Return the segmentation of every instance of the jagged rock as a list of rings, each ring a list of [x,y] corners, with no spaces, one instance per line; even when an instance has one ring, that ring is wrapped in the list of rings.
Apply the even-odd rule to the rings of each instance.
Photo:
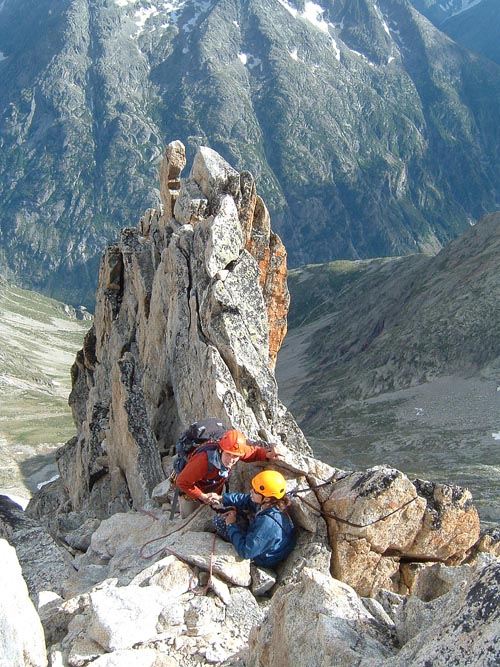
[[[2,592],[0,599],[0,666],[5,667],[46,667],[47,663],[46,650],[42,625],[30,598],[28,592],[15,551],[4,539],[0,539],[0,557],[2,564],[0,571],[0,588]]]
[[[251,175],[241,176],[213,150],[201,147],[196,154],[189,178],[178,180],[184,163],[183,145],[176,141],[168,146],[161,169],[163,216],[150,211],[140,221],[138,230],[123,229],[120,242],[108,248],[101,263],[94,326],[72,370],[73,391],[70,400],[78,430],[77,438],[67,444],[57,459],[63,485],[67,489],[73,509],[99,518],[128,502],[138,509],[148,505],[153,488],[164,478],[158,455],[169,451],[187,424],[207,415],[218,416],[224,423],[242,429],[249,437],[271,439],[301,453],[311,453],[304,437],[286,408],[279,402],[273,368],[276,354],[285,332],[289,298],[286,286],[286,254],[278,237],[271,232],[269,218],[263,202],[257,197]]]
[[[389,630],[371,616],[350,586],[309,569],[304,569],[299,582],[279,589],[273,597],[267,621],[260,629],[252,632],[249,639],[248,667],[256,667],[264,662],[267,667],[292,667],[303,664],[340,666],[355,665],[367,654],[373,657],[386,659],[395,651]]]
[[[454,587],[450,592],[431,602],[425,603],[411,596],[402,607],[396,621],[398,635],[404,643],[398,654],[385,661],[362,661],[361,667],[425,667],[429,665],[436,667],[448,667],[453,664],[463,667],[494,667],[500,663],[500,647],[498,640],[500,629],[500,563],[495,559],[490,563],[476,571],[468,583]]]
[[[154,572],[147,581],[147,585],[155,585],[168,592],[171,597],[178,597],[189,590],[193,580],[193,573],[190,567],[173,556],[169,556],[155,564],[154,568]],[[141,578],[145,575],[141,572]],[[137,576],[131,583],[137,580]]]
[[[77,595],[67,600],[58,597],[38,606],[38,613],[43,626],[47,646],[55,645],[61,641],[66,635],[68,631],[68,627],[73,618],[81,614],[88,604],[88,596],[83,596]]]
[[[276,574],[272,571],[266,568],[258,567],[251,563],[251,580],[252,578],[251,588],[252,594],[256,597],[262,596],[272,589],[272,588],[276,582]]]
[[[481,536],[477,546],[479,552],[489,553],[494,556],[500,557],[500,528],[491,528],[484,531],[484,532]]]
[[[230,583],[240,586],[250,586],[251,582],[250,569],[250,561],[241,559],[236,553],[231,544],[225,542],[217,537],[214,542],[214,534],[199,532],[188,532],[182,535],[178,533],[166,538],[164,544],[183,560],[209,571],[211,565],[213,572]]]
[[[479,517],[470,493],[467,489],[455,486],[416,480],[415,485],[418,492],[427,502],[423,525],[414,542],[408,550],[408,556],[416,558],[433,558],[457,564],[463,561],[471,548],[479,540],[480,530]]]
[[[115,364],[112,385],[112,398],[109,434],[107,438],[107,449],[110,462],[111,484],[111,492],[113,496],[120,490],[113,487],[113,474],[115,479],[124,475],[134,506],[140,508],[148,504],[153,490],[164,478],[156,439],[148,423],[145,400],[140,381],[140,371],[137,369],[133,355],[127,353]]]
[[[0,536],[8,541],[16,550],[17,556],[32,600],[36,602],[40,591],[45,590],[51,590],[57,593],[62,593],[62,583],[73,573],[72,560],[69,554],[59,547],[41,523],[27,516],[21,507],[5,496],[0,496]]]
[[[479,518],[468,491],[459,488],[419,481],[414,484],[402,473],[391,468],[377,467],[364,472],[352,473],[336,482],[329,497],[322,506],[328,516],[333,554],[333,574],[353,586],[362,595],[373,595],[380,588],[401,592],[408,592],[400,571],[400,559],[413,560],[430,559],[438,561],[459,563],[463,561],[479,537]]]
[[[472,569],[469,565],[450,567],[440,563],[415,563],[402,563],[400,569],[402,577],[402,582],[410,593],[424,601],[430,601],[450,591],[453,587],[469,580],[471,576]]]
[[[212,633],[215,624],[220,624],[224,618],[224,612],[222,607],[217,604],[214,598],[200,596],[192,598],[187,605],[184,616],[188,635],[197,636],[205,636]]]

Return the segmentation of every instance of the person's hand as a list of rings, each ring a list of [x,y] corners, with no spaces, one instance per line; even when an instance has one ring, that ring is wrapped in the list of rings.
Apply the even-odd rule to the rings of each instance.
[[[283,455],[278,451],[274,448],[266,453],[266,460],[271,461],[283,459]]]
[[[200,500],[205,504],[210,505],[217,505],[221,503],[222,499],[221,495],[211,492],[212,493],[203,494],[200,496]]]
[[[227,526],[228,525],[233,524],[236,522],[236,518],[237,514],[235,509],[229,511],[224,513],[222,516]]]

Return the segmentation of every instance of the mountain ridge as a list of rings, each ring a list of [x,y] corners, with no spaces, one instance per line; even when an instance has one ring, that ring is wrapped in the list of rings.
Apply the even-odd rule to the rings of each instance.
[[[314,449],[329,463],[371,465],[384,456],[401,469],[422,475],[424,467],[436,478],[446,475],[473,489],[486,518],[499,520],[500,479],[496,467],[498,396],[497,387],[500,374],[499,323],[496,306],[500,293],[495,261],[500,249],[500,212],[485,217],[434,257],[419,256],[307,267],[290,272],[291,313],[289,331],[276,365],[281,399],[292,410]],[[301,318],[293,312],[298,305]]]
[[[163,4],[154,11],[143,3],[103,3],[68,0],[54,11],[53,0],[38,2],[35,14],[10,0],[4,0],[0,30],[0,89],[4,102],[0,109],[0,184],[2,224],[0,243],[2,263],[18,281],[74,304],[92,305],[99,256],[108,240],[140,210],[157,205],[156,175],[164,136],[180,136],[190,159],[199,144],[212,146],[230,162],[253,173],[288,250],[291,265],[342,258],[350,259],[424,251],[433,253],[482,214],[497,208],[500,111],[489,100],[500,92],[500,69],[488,61],[480,61],[441,35],[404,0],[324,2],[322,6],[295,2],[229,2]]]

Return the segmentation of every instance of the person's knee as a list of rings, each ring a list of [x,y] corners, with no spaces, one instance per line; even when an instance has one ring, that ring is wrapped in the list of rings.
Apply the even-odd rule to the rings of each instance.
[[[181,517],[182,519],[186,518],[192,514],[196,510],[199,505],[198,501],[188,498],[184,497],[180,497],[179,502]]]

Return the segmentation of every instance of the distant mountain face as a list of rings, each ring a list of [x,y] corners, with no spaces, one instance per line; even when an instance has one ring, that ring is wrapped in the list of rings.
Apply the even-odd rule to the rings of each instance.
[[[422,251],[434,252],[483,213],[496,209],[500,200],[500,110],[496,102],[500,92],[500,72],[493,64],[476,59],[443,37],[404,0],[323,0],[322,4],[290,0],[135,0],[3,0],[0,4],[0,254],[3,268],[23,283],[75,304],[92,302],[100,254],[108,239],[114,240],[120,228],[134,222],[144,209],[158,204],[157,171],[164,144],[177,137],[186,144],[190,158],[199,144],[212,146],[237,168],[252,171],[272,215],[273,225],[286,243],[291,266],[340,258],[354,259]]]
[[[500,518],[500,473],[498,466],[500,359],[500,318],[497,304],[500,297],[500,279],[497,262],[500,245],[500,213],[488,215],[433,257],[423,255],[307,266],[291,272],[288,283],[291,297],[289,331],[279,355],[276,370],[282,400],[292,412],[318,456],[335,465],[367,467],[383,460],[405,471],[438,479],[447,477],[472,488],[481,498],[485,517]]]
[[[500,14],[500,3],[496,0],[452,0],[443,4],[440,0],[411,0],[412,4],[424,15],[428,17],[432,22],[456,42],[477,53],[492,60],[500,65],[500,41],[499,36]]]
[[[410,0],[412,5],[422,14],[430,19],[436,25],[442,25],[448,18],[464,13],[481,4],[486,4],[489,0],[447,0],[444,2],[441,0]]]

